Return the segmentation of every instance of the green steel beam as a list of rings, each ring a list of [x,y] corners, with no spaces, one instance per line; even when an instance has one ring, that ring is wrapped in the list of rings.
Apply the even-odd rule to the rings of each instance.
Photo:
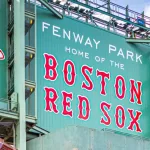
[[[146,43],[150,44],[150,39],[140,39],[130,38],[126,38],[126,42],[131,43]]]
[[[18,120],[19,118],[19,114],[18,113],[8,112],[9,111],[0,110],[0,117],[8,118],[11,119]]]
[[[29,80],[25,80],[25,86],[33,88],[37,87],[36,86],[35,82]]]
[[[142,28],[146,30],[149,30],[150,32],[150,28],[149,28],[142,26],[130,21],[120,17],[112,14],[108,12],[106,12],[97,8],[95,8],[89,5],[87,5],[76,0],[67,0],[74,3],[75,3],[79,5],[87,8],[91,10],[96,11],[100,13],[104,14],[117,19],[125,22],[128,23],[132,24],[138,27]]]
[[[55,14],[55,15],[61,19],[63,18],[63,15],[54,8],[49,4],[43,0],[38,0],[41,4],[45,6],[48,10]]]
[[[7,118],[11,120],[19,120],[19,114],[17,113],[10,112],[8,111],[0,110],[0,117],[6,118],[7,120]],[[26,122],[33,123],[33,124],[37,123],[37,121],[36,117],[34,117],[26,116],[26,120],[25,118]]]
[[[18,95],[18,102],[19,106],[18,108],[19,116],[19,120],[16,126],[16,146],[17,150],[26,150],[26,114],[25,95],[25,8],[24,1],[22,0],[14,0],[14,55],[14,89],[15,91]]]
[[[35,53],[35,48],[27,46],[25,46],[25,51],[30,53],[35,54],[36,52]],[[36,36],[35,35],[35,37],[36,37]]]
[[[38,62],[37,53],[37,38],[35,38],[35,72],[37,72],[37,67]],[[35,118],[39,117],[37,115],[37,97],[38,99],[37,94],[37,88],[35,88]],[[35,19],[35,37],[37,37],[37,19]],[[37,18],[37,10],[36,7],[37,7],[35,4],[35,18]],[[35,75],[35,83],[37,83],[37,73]]]
[[[37,122],[37,121],[36,117],[26,116],[26,122],[29,123],[36,124]]]
[[[32,12],[25,11],[25,16],[30,18],[35,19],[35,14],[31,13]]]

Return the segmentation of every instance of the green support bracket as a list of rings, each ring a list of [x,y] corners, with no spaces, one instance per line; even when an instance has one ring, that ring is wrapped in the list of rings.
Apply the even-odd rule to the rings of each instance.
[[[150,44],[150,39],[140,39],[130,38],[126,38],[126,42],[131,43],[145,43]]]
[[[63,17],[63,15],[54,8],[49,4],[47,2],[43,0],[38,0],[41,4],[45,6],[48,10],[55,14],[58,18],[62,19]]]

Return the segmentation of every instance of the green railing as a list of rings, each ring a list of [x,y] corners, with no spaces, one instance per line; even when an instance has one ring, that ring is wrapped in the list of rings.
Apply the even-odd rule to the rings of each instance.
[[[47,0],[48,4],[62,14],[79,20],[90,24],[110,31],[126,37],[131,37],[139,39],[149,39],[150,37],[150,17],[144,15],[144,11],[143,13],[139,13],[129,9],[127,5],[127,7],[123,7],[114,3],[110,2],[110,0],[69,0],[65,1],[55,0]],[[36,4],[44,8],[44,6],[38,3]]]
[[[27,1],[25,1],[25,11],[29,12],[34,14],[35,12],[35,5],[33,5],[33,2]]]
[[[6,99],[1,98],[0,101],[0,110],[2,110],[12,112],[16,112],[17,114],[18,110],[18,102]]]
[[[35,88],[36,86],[34,81],[26,80],[25,83],[25,95],[26,109],[26,115],[31,117],[35,117],[35,114],[36,109],[35,105],[36,107],[35,102]]]

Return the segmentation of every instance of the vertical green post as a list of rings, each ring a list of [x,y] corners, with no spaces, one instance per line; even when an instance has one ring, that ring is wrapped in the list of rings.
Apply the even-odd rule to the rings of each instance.
[[[126,9],[126,17],[127,21],[129,18],[129,10],[128,12],[129,6],[127,4]],[[128,36],[127,30],[126,32],[126,36]]]
[[[108,0],[107,5],[107,12],[110,13],[110,0]],[[107,26],[107,29],[110,30],[110,21]]]
[[[14,55],[14,88],[18,95],[18,100],[19,106],[18,111],[19,109],[19,121],[16,127],[16,146],[18,150],[26,150],[26,119],[25,114],[26,116],[25,109],[25,9],[24,0],[14,0]]]
[[[36,39],[37,35],[37,11],[36,4],[36,0],[34,1],[35,3],[35,83],[37,83],[37,59],[38,61],[37,56],[37,37]],[[35,116],[37,119],[37,88],[36,86],[35,93]]]
[[[142,13],[142,19],[144,19],[144,10]]]
[[[86,16],[86,21],[88,24],[88,18],[89,16]],[[86,5],[88,5],[88,0],[86,0]],[[89,15],[89,13],[87,14]]]
[[[126,18],[130,17],[129,16],[129,11],[128,13],[129,6],[127,4],[126,9]]]

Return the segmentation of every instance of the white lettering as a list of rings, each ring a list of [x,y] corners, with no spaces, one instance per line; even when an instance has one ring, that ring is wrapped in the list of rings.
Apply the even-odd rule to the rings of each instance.
[[[53,35],[59,37],[61,37],[61,35],[57,34],[59,32],[60,28],[61,27],[55,26],[53,26]]]
[[[42,30],[44,33],[44,29],[48,29],[49,28],[47,27],[51,25],[45,22],[42,22]]]
[[[117,55],[117,56],[121,55],[124,59],[125,57],[121,48],[120,49]]]
[[[85,51],[85,58],[88,59],[89,59],[89,53],[86,53]]]
[[[92,44],[90,38],[88,37],[85,43],[85,47],[86,45],[90,45],[92,49]]]
[[[65,47],[65,51],[67,52],[67,50],[70,54],[70,46],[69,48]]]
[[[73,31],[73,34],[75,42],[78,42],[79,39],[79,43],[82,44],[83,39],[83,35],[82,34],[81,38],[79,34],[76,35]]]
[[[100,42],[101,41],[96,41],[94,38],[93,40],[96,45],[96,49],[98,49],[98,45]]]
[[[127,59],[130,57],[132,61],[134,61],[133,58],[134,55],[133,52],[129,51],[127,51]]]
[[[75,56],[77,54],[77,50],[76,49],[72,49],[72,52]]]
[[[139,57],[136,53],[136,62],[138,62],[138,59],[141,64],[142,64],[142,60],[141,59],[142,55],[139,55]]]
[[[70,31],[68,31],[68,34],[64,28],[63,30],[63,38],[67,37],[70,41],[71,36],[70,35]]]
[[[111,51],[116,51],[116,47],[112,45],[109,44],[109,53],[111,53]]]

